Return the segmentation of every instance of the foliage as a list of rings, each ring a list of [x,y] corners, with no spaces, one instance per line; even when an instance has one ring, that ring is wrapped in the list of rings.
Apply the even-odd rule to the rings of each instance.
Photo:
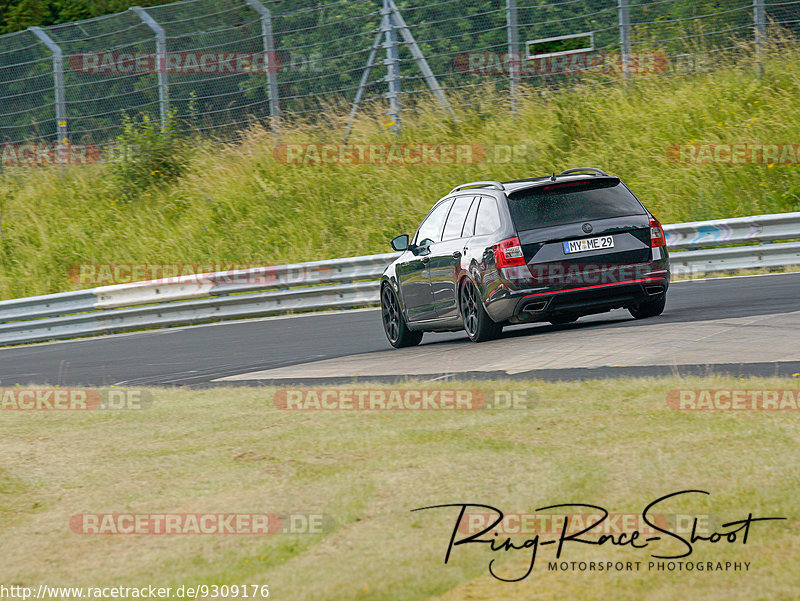
[[[181,138],[174,127],[174,116],[170,115],[165,124],[161,124],[144,113],[138,122],[124,113],[123,118],[123,133],[117,138],[113,153],[113,159],[108,163],[111,179],[119,195],[125,198],[132,198],[145,192],[153,186],[165,184],[179,177],[184,173],[188,160],[187,155],[188,151],[185,139]]]
[[[670,159],[670,149],[679,144],[788,144],[800,138],[798,50],[784,44],[764,60],[764,76],[759,80],[752,62],[717,68],[709,73],[684,77],[641,77],[629,85],[608,85],[542,95],[531,88],[518,103],[516,115],[510,113],[506,97],[481,90],[472,95],[447,95],[459,108],[456,122],[432,102],[405,113],[400,139],[386,131],[384,113],[358,113],[349,144],[452,143],[527,150],[513,158],[457,164],[286,164],[271,133],[254,125],[239,143],[224,145],[193,140],[185,169],[167,184],[132,186],[130,202],[117,202],[118,188],[105,165],[5,168],[0,176],[0,297],[7,298],[61,291],[79,287],[67,279],[70,266],[82,263],[201,263],[276,264],[386,252],[392,236],[413,230],[433,203],[460,182],[490,179],[507,180],[583,166],[597,166],[621,177],[664,223],[800,210],[800,171],[796,163],[683,165]],[[309,124],[286,122],[280,143],[335,143],[341,141],[343,118],[323,127],[309,116]],[[144,185],[150,172],[145,166],[138,172]]]

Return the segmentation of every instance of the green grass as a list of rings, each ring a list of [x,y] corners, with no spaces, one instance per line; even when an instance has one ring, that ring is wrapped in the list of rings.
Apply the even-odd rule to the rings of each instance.
[[[708,73],[683,77],[641,76],[631,85],[599,85],[571,91],[528,92],[512,117],[505,100],[486,90],[453,100],[473,103],[457,111],[457,122],[433,105],[419,105],[405,112],[401,139],[395,139],[385,126],[385,114],[362,114],[356,122],[350,143],[410,142],[529,145],[533,158],[507,163],[459,165],[286,165],[275,159],[273,136],[255,126],[241,143],[223,146],[204,141],[196,144],[185,173],[174,181],[159,185],[160,173],[153,174],[154,184],[129,199],[121,198],[106,166],[69,167],[62,175],[54,168],[5,168],[0,176],[0,299],[78,288],[67,277],[69,266],[84,263],[211,263],[274,264],[390,251],[387,241],[396,234],[413,230],[432,203],[458,183],[478,179],[506,179],[544,174],[576,166],[598,166],[622,177],[664,223],[800,210],[800,178],[794,165],[681,165],[668,160],[668,148],[680,143],[791,143],[800,141],[800,74],[797,49],[785,45],[765,59],[765,77],[757,79],[752,62],[746,60]],[[332,110],[325,126],[287,121],[282,143],[339,142],[344,123]]]
[[[0,540],[4,540],[0,584],[113,586],[225,584],[269,584],[270,598],[302,601],[560,599],[790,601],[800,586],[796,497],[800,468],[798,411],[680,412],[667,407],[665,397],[674,388],[798,388],[797,379],[671,378],[560,383],[530,381],[433,384],[436,388],[523,389],[536,393],[533,408],[466,411],[284,411],[273,407],[274,388],[152,389],[153,405],[137,412],[0,412],[4,440],[0,448]],[[601,505],[613,512],[641,513],[648,501],[687,487],[709,490],[711,497],[690,497],[661,506],[665,512],[709,514],[731,520],[754,516],[788,516],[788,521],[753,524],[747,544],[697,545],[692,561],[751,561],[749,573],[553,573],[545,568],[554,551],[543,547],[533,576],[517,584],[503,584],[486,575],[491,553],[484,548],[457,547],[447,567],[441,563],[455,516],[452,511],[410,512],[413,508],[442,503],[479,502],[511,512],[529,512],[550,503],[581,502]],[[74,534],[68,526],[71,515],[81,513],[246,512],[326,514],[333,526],[322,533],[262,536],[110,536]],[[649,561],[648,551],[606,546],[598,549],[570,548],[565,560]],[[499,560],[498,571],[508,575],[524,573],[526,556]],[[432,384],[410,381],[400,387],[424,388]],[[664,541],[661,552],[680,548]]]

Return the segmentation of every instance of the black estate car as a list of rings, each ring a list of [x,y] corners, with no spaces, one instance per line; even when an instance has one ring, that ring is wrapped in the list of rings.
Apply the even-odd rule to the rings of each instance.
[[[572,322],[585,315],[626,307],[636,319],[660,315],[664,309],[670,276],[664,231],[656,220],[622,181],[596,168],[578,168],[547,176],[506,182],[484,181],[460,185],[435,204],[411,239],[405,234],[392,239],[391,246],[402,253],[384,272],[381,282],[382,321],[388,339],[395,348],[419,344],[424,331],[453,331],[463,329],[476,343],[497,337],[505,324],[547,321],[557,325]]]

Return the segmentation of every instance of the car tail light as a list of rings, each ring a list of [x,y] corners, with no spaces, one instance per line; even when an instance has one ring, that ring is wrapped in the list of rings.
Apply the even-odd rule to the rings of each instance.
[[[493,246],[496,264],[498,269],[506,267],[523,266],[526,264],[521,246],[518,238],[514,237],[503,241]]]
[[[666,242],[664,232],[662,226],[657,219],[650,217],[650,229],[651,247],[657,247],[666,246]]]

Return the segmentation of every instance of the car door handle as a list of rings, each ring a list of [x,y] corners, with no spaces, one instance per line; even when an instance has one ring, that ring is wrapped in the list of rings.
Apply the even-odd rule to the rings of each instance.
[[[462,257],[462,252],[457,250],[452,253],[453,258],[458,259]]]

